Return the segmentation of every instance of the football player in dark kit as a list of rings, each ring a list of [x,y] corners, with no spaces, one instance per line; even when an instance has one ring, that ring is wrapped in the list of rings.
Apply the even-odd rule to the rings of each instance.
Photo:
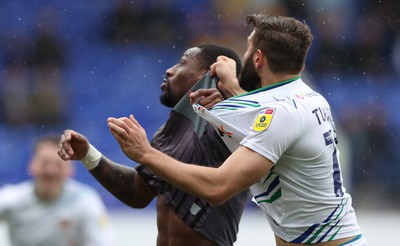
[[[250,194],[247,190],[234,197],[220,206],[212,206],[203,200],[182,191],[159,178],[147,168],[141,165],[133,168],[117,164],[108,159],[92,146],[86,137],[72,130],[65,130],[61,137],[59,155],[65,160],[80,160],[97,180],[116,197],[127,205],[136,208],[144,208],[157,196],[157,214],[158,232],[157,245],[163,246],[232,245],[236,241],[238,226],[244,207],[250,198]],[[236,70],[238,74],[241,68],[241,61],[235,52],[228,48],[213,44],[204,44],[189,49],[185,51],[179,63],[166,70],[165,79],[161,85],[162,93],[160,97],[161,103],[169,107],[174,107],[167,122],[157,131],[152,140],[152,146],[179,160],[204,166],[217,167],[231,154],[213,127],[193,113],[187,94],[191,89],[197,90],[196,86],[208,88],[210,81],[201,81],[196,84],[208,71],[219,55],[227,56],[235,60],[237,65]],[[200,103],[204,106],[223,100],[217,90]]]

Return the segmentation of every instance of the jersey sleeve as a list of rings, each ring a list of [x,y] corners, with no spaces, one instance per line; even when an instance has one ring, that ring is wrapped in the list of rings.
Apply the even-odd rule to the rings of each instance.
[[[99,195],[93,191],[89,191],[86,195],[83,202],[81,203],[82,219],[81,237],[82,241],[80,245],[91,246],[107,246],[115,244],[114,239],[114,233],[110,223],[110,219],[105,206],[101,199]]]
[[[265,107],[259,111],[252,121],[251,129],[248,135],[242,140],[240,144],[258,153],[268,159],[275,164],[283,154],[297,139],[300,131],[301,123],[298,112],[294,106],[283,103],[275,103],[268,107]]]

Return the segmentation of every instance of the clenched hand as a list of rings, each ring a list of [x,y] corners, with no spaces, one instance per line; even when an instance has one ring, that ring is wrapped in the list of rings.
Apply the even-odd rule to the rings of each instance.
[[[64,131],[64,132],[61,136],[59,143],[59,147],[58,154],[63,160],[81,160],[87,153],[89,149],[89,142],[86,137],[79,133],[68,129]]]

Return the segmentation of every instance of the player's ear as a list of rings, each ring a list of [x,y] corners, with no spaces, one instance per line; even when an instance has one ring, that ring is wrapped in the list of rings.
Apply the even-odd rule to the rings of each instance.
[[[264,56],[263,52],[259,49],[258,48],[254,55],[254,58],[253,59],[255,68],[258,68],[262,66],[264,62]]]

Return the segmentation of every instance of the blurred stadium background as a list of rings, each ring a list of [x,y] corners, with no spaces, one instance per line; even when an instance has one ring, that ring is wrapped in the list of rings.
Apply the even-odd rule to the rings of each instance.
[[[315,39],[310,52],[304,75],[330,102],[338,127],[345,182],[353,197],[353,204],[361,214],[360,223],[372,245],[390,245],[400,227],[400,153],[399,149],[400,123],[400,78],[400,2],[393,0],[370,1],[366,0],[325,0],[232,0],[228,1],[218,0],[175,0],[166,1],[145,0],[125,1],[119,0],[85,1],[38,0],[1,0],[0,8],[0,185],[18,182],[29,178],[26,167],[34,138],[49,132],[61,133],[67,127],[85,134],[95,146],[111,159],[132,166],[137,165],[124,156],[106,127],[106,118],[110,116],[121,117],[133,112],[151,136],[167,117],[169,109],[159,104],[160,85],[165,70],[176,63],[185,49],[202,42],[212,42],[230,46],[243,56],[248,32],[243,19],[247,14],[263,12],[292,16],[303,20],[311,27]],[[101,187],[79,163],[74,178],[91,185],[99,191],[113,216],[112,220],[121,239],[118,245],[129,245],[128,241],[152,245],[156,235],[154,205],[144,210],[130,210]],[[248,205],[237,245],[246,245],[247,240],[268,241],[273,234],[252,204]]]

